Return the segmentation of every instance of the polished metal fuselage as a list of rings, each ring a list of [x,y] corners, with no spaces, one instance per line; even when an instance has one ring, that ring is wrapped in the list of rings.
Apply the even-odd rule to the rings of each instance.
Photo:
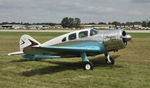
[[[100,32],[99,30],[97,34],[93,36],[89,36],[84,38],[81,38],[70,41],[65,42],[53,45],[51,46],[67,46],[79,44],[90,42],[97,42],[104,45],[104,46],[107,51],[116,51],[120,49],[122,49],[126,47],[123,42],[122,40],[122,36],[121,38],[123,30],[113,30],[111,31],[106,31]]]
[[[66,57],[80,57],[81,55],[81,53],[86,52],[86,55],[89,56],[94,56],[100,54],[107,53],[111,51],[117,51],[126,47],[127,45],[127,41],[131,40],[132,37],[130,35],[126,35],[125,31],[123,30],[119,30],[103,31],[104,32],[96,31],[98,32],[94,35],[90,36],[90,30],[93,30],[91,29],[87,30],[82,30],[70,33],[60,36],[57,37],[43,44],[43,46],[33,47],[28,47],[24,49],[24,53],[25,51],[28,56],[28,54],[37,55],[42,55]],[[83,38],[79,38],[79,33],[84,31],[88,31],[88,36]],[[68,40],[69,35],[73,34],[76,33],[77,38],[73,40]],[[65,42],[61,41],[64,37],[67,39]],[[92,47],[92,51],[91,49]]]

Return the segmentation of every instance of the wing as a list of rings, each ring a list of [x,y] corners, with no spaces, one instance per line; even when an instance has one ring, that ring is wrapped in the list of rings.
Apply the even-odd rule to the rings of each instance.
[[[95,54],[100,52],[101,50],[101,48],[97,46],[93,46],[83,47],[73,47],[69,46],[65,47],[57,47],[51,46],[53,47],[31,47],[25,48],[23,52],[26,54],[37,55],[52,55],[56,56],[69,57],[76,56],[80,56],[81,52],[86,52],[88,54],[93,54],[94,53]]]

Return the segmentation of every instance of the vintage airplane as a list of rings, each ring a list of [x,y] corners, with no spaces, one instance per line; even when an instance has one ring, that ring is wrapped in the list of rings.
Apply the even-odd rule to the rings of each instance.
[[[128,45],[128,41],[132,38],[129,34],[128,36],[124,30],[117,30],[105,31],[101,32],[96,30],[92,28],[89,28],[87,29],[80,30],[65,34],[50,40],[42,44],[41,44],[37,41],[28,35],[23,35],[20,39],[20,51],[18,52],[9,53],[8,55],[14,55],[21,54],[22,57],[27,58],[33,59],[46,58],[55,58],[66,57],[64,58],[71,57],[81,57],[83,62],[83,66],[85,70],[89,70],[93,69],[93,64],[88,60],[87,56],[95,56],[99,54],[104,54],[105,56],[106,64],[114,64],[114,60],[111,56],[110,58],[109,52],[113,51],[117,51],[124,48]]]

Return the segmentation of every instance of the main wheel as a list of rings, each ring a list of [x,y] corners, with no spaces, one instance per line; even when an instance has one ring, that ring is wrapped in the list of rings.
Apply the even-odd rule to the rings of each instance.
[[[84,70],[92,70],[94,67],[92,63],[87,61],[88,62],[83,62],[83,66],[84,64],[83,68],[84,66]]]
[[[110,62],[107,58],[106,60],[105,58],[106,64],[111,65],[112,65],[116,62],[115,61],[111,56],[110,58]]]

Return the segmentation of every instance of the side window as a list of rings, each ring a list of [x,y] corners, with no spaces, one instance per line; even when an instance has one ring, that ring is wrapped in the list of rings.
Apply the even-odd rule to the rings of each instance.
[[[76,39],[76,33],[71,34],[69,36],[69,40],[73,40]]]
[[[84,31],[79,33],[79,38],[87,37],[88,35],[88,31]]]
[[[96,35],[97,33],[97,31],[92,29],[90,32],[90,36]]]
[[[66,41],[66,37],[62,39],[62,42],[65,42]]]

